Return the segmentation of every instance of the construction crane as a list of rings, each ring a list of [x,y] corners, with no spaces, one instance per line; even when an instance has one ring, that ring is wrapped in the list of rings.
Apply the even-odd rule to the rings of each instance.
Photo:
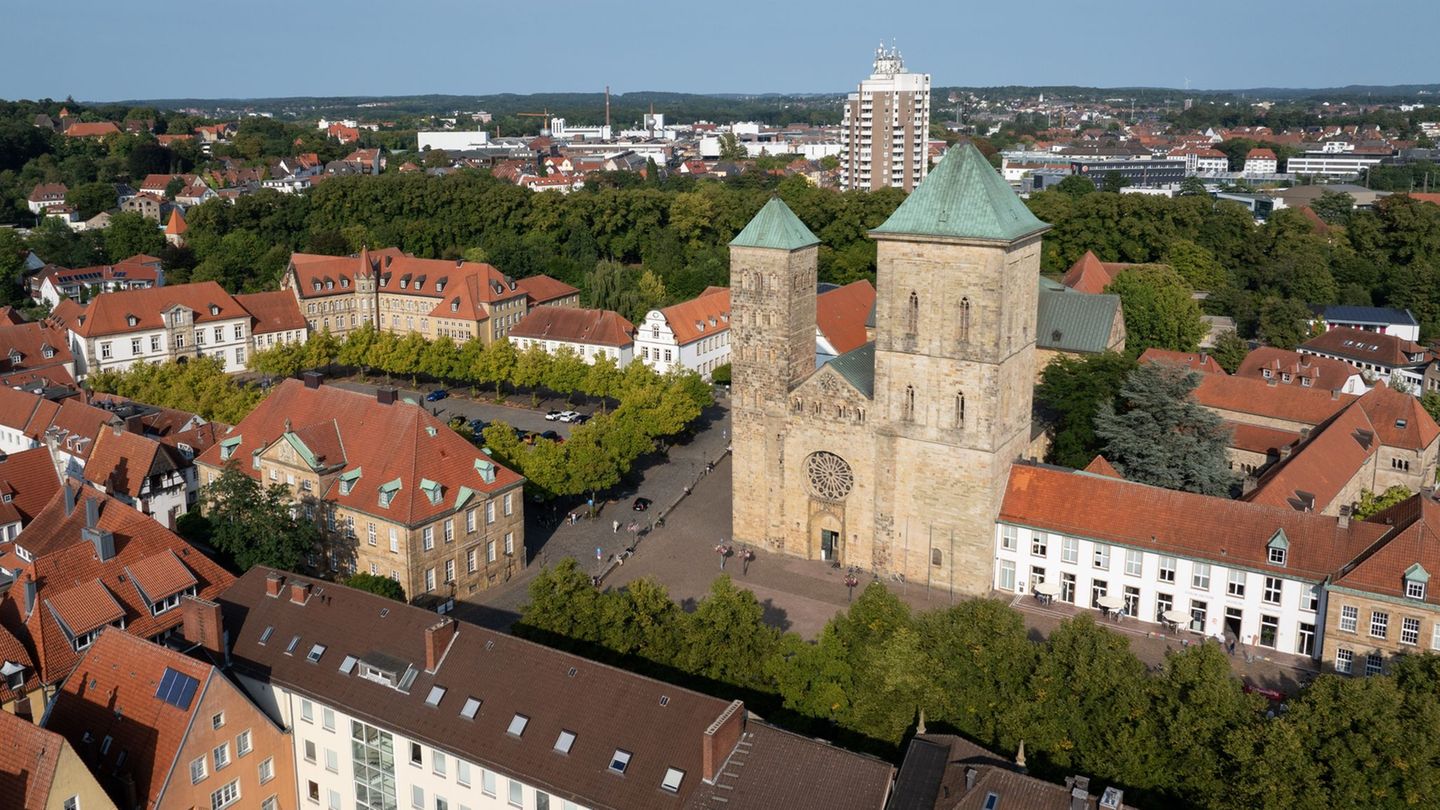
[[[524,112],[514,114],[518,117],[538,117],[543,119],[543,128],[542,135],[549,135],[551,128],[550,122],[552,117],[547,108],[545,111],[537,113],[528,113]]]

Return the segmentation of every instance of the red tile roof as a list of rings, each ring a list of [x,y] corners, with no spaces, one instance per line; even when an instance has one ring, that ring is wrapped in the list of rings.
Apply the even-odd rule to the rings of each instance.
[[[9,702],[41,686],[41,682],[31,654],[20,640],[1,624],[0,626],[0,665],[7,663],[22,667],[26,670],[19,689],[12,689],[4,678],[0,678],[0,702]],[[0,747],[4,744],[5,735],[0,732]],[[0,715],[10,716],[8,712],[0,711]],[[0,788],[0,798],[4,795],[3,788]],[[13,806],[0,803],[0,807]],[[5,755],[0,751],[0,761]]]
[[[1257,504],[1319,512],[1329,508],[1347,485],[1378,450],[1380,444],[1373,425],[1362,408],[1350,407],[1314,433],[1285,460],[1273,467],[1262,476],[1257,488],[1243,498]]]
[[[223,440],[240,438],[229,457],[245,461],[238,468],[251,476],[259,475],[248,462],[253,452],[279,441],[288,429],[296,434],[318,425],[333,426],[332,433],[338,433],[338,447],[308,448],[313,452],[325,452],[327,464],[343,463],[345,471],[362,473],[348,494],[341,494],[338,483],[318,495],[324,499],[413,526],[454,510],[463,489],[490,493],[520,484],[522,476],[494,463],[494,480],[487,483],[477,468],[477,462],[492,464],[490,458],[423,408],[401,401],[385,406],[373,396],[324,385],[311,389],[298,380],[285,380],[261,404],[222,437],[222,445],[211,446],[196,461],[215,468],[224,467]],[[400,486],[388,508],[378,506],[380,486],[398,481]],[[440,501],[434,503],[420,490],[423,478],[442,484]],[[384,442],[374,441],[377,436],[386,437]]]
[[[172,550],[151,556],[125,568],[132,580],[152,603],[156,602],[175,595],[198,584],[197,579]]]
[[[1143,363],[1152,362],[1162,362],[1180,365],[1192,370],[1199,371],[1206,374],[1219,374],[1223,375],[1227,373],[1212,356],[1206,353],[1183,352],[1166,350],[1155,348],[1148,348],[1139,358],[1139,362]]]
[[[34,187],[28,198],[29,202],[52,202],[63,201],[69,189],[62,183],[41,183]]]
[[[235,299],[252,317],[251,334],[264,334],[274,332],[308,329],[308,325],[293,291],[288,290],[235,295]]]
[[[64,134],[68,137],[103,137],[120,133],[120,129],[112,122],[105,122],[89,123],[82,122],[73,124],[66,128]]]
[[[87,306],[77,325],[70,327],[85,338],[164,328],[163,315],[174,307],[185,307],[193,312],[194,323],[198,324],[248,317],[247,313],[232,296],[215,281],[116,291],[96,296]],[[130,326],[128,320],[133,315],[137,325]],[[216,308],[215,315],[211,311],[212,306]]]
[[[66,630],[73,636],[83,635],[107,624],[121,620],[126,612],[98,578],[73,585],[62,591],[41,598],[41,602],[50,609]]]
[[[213,667],[116,629],[108,629],[95,641],[57,695],[48,716],[47,727],[65,737],[94,773],[108,775],[120,770],[119,759],[124,752],[124,771],[133,777],[141,806],[151,808],[172,773],[188,788],[187,764],[175,762],[205,695],[212,686]],[[183,710],[156,695],[168,668],[200,682],[187,708]],[[109,736],[112,741],[106,753],[101,753],[99,741]]]
[[[182,235],[189,230],[179,207],[172,209],[171,214],[164,231],[166,235]]]
[[[1355,396],[1334,391],[1280,385],[1246,377],[1203,374],[1194,395],[1199,403],[1209,408],[1277,419],[1309,425],[1317,425],[1329,418],[1355,400]]]
[[[50,423],[50,430],[54,431],[59,449],[82,459],[88,459],[94,448],[95,440],[101,431],[117,419],[111,412],[86,404],[77,398],[68,398],[61,403]]]
[[[1276,153],[1272,150],[1268,148],[1258,148],[1253,148],[1247,153],[1246,160],[1266,159],[1273,160],[1277,159]]]
[[[1346,567],[1333,581],[1338,586],[1410,600],[1405,594],[1404,577],[1413,565],[1420,565],[1431,578],[1422,601],[1430,605],[1440,605],[1440,581],[1435,578],[1440,569],[1440,504],[1422,493],[1369,518],[1372,524],[1384,526],[1391,531],[1386,537]]]
[[[1423,346],[1396,336],[1347,327],[1334,327],[1300,345],[1302,350],[1370,363],[1390,368],[1415,364],[1424,359],[1411,359],[1416,355],[1423,355],[1427,352]]]
[[[682,346],[701,338],[727,331],[729,327],[730,301],[730,289],[725,287],[709,287],[699,296],[689,301],[674,305],[660,310],[675,336],[677,344]]]
[[[570,285],[546,275],[536,275],[516,280],[516,285],[525,292],[529,300],[529,306],[533,307],[571,296],[578,296],[580,290]]]
[[[27,369],[31,370],[74,362],[65,331],[49,321],[18,323],[0,323],[0,373],[9,373]]]
[[[0,455],[0,498],[8,497],[8,502],[0,505],[13,509],[23,524],[27,524],[39,514],[59,490],[62,484],[47,447],[37,447],[22,452]]]
[[[1118,274],[1132,265],[1125,263],[1101,263],[1092,251],[1088,251],[1069,268],[1061,281],[1065,286],[1080,292],[1095,294],[1103,293]]]
[[[557,307],[537,307],[529,311],[508,333],[510,337],[616,347],[633,345],[635,326],[624,317],[612,311]]]
[[[1419,451],[1428,449],[1440,434],[1440,427],[1421,405],[1418,397],[1396,391],[1384,385],[1377,385],[1359,399],[1357,405],[1365,411],[1382,443],[1387,446]]]
[[[1225,427],[1232,432],[1228,446],[1245,451],[1266,454],[1273,452],[1278,453],[1281,448],[1297,444],[1303,437],[1298,432],[1250,424],[1236,421],[1226,420]]]
[[[35,442],[43,442],[45,433],[58,411],[60,406],[56,403],[34,394],[0,386],[0,424],[25,436]]]
[[[1308,387],[1324,390],[1337,390],[1343,387],[1351,376],[1360,374],[1358,369],[1342,361],[1271,347],[1258,347],[1247,355],[1235,372],[1237,376],[1258,379],[1274,380],[1282,384],[1304,386],[1303,380],[1309,380]],[[1264,375],[1266,370],[1270,372],[1269,376]],[[1290,380],[1284,379],[1288,373]]]
[[[1124,476],[1109,463],[1107,459],[1102,455],[1096,455],[1088,465],[1084,469],[1085,472],[1104,476],[1124,480]]]
[[[1166,489],[1070,470],[1020,463],[1012,467],[999,519],[1006,522],[1143,549],[1321,581],[1382,535],[1387,527],[1358,521],[1341,526],[1338,518]],[[1268,561],[1267,543],[1282,529],[1290,544],[1289,560],[1283,568]]]
[[[52,787],[57,766],[66,741],[59,735],[27,720],[6,712],[0,712],[0,806],[17,810],[40,810],[59,805],[60,799],[51,800]],[[58,797],[71,794],[59,792],[65,790],[78,794],[80,785],[60,785],[53,788]]]
[[[171,457],[169,449],[156,440],[118,427],[100,430],[83,472],[84,479],[109,491],[122,493],[138,499],[149,476],[177,470],[180,465]]]
[[[147,639],[180,625],[180,610],[170,610],[156,617],[125,569],[157,555],[175,554],[196,577],[198,596],[211,599],[234,578],[163,525],[115,499],[88,488],[77,494],[75,507],[66,515],[64,493],[58,493],[15,542],[33,555],[33,561],[20,567],[21,572],[0,604],[0,622],[33,650],[44,683],[55,683],[69,673],[79,657],[57,619],[57,610],[46,605],[58,602],[60,615],[72,610],[87,623],[96,616],[83,606],[92,602],[98,605],[118,604],[123,610],[126,632]],[[99,510],[97,527],[113,534],[115,557],[100,562],[91,543],[82,539],[87,499],[94,499]],[[32,576],[37,588],[36,608],[26,615],[23,579]],[[78,585],[83,590],[68,595]]]
[[[875,303],[876,291],[868,280],[862,279],[816,296],[817,327],[838,354],[844,354],[867,343],[866,322]]]

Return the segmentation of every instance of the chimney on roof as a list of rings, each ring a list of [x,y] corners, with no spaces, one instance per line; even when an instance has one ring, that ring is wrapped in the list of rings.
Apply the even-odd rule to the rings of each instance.
[[[702,780],[713,785],[721,769],[743,736],[746,716],[743,702],[735,699],[705,731],[702,738]]]
[[[966,785],[965,789],[967,792],[973,789],[978,777],[978,769],[971,767],[967,767],[965,771],[965,781]]]
[[[124,429],[129,432],[138,435],[144,435],[143,415],[138,413],[126,417],[124,421]]]
[[[1089,781],[1088,777],[1078,775],[1066,778],[1066,786],[1070,789],[1071,797],[1070,810],[1088,810],[1090,797],[1088,791]]]
[[[76,502],[76,495],[75,491],[68,480],[67,480],[63,487],[64,501],[64,513],[67,517],[73,512]]]
[[[397,390],[392,387],[382,387],[376,389],[376,398],[378,403],[384,405],[390,405],[395,403],[397,396]]]
[[[182,626],[182,634],[185,639],[219,656],[223,656],[225,651],[222,639],[223,628],[221,610],[218,603],[187,595],[181,598]]]
[[[283,589],[284,581],[284,577],[276,572],[272,572],[267,575],[265,584],[266,588],[266,595],[273,598],[278,597]]]
[[[303,383],[307,389],[318,389],[323,379],[323,374],[317,371],[307,371],[302,374]]]
[[[1282,460],[1289,458],[1292,452],[1293,444],[1288,444],[1279,448],[1279,458]]]
[[[85,502],[85,528],[90,529],[96,528],[98,522],[99,510],[99,506],[98,499],[86,497]]]
[[[1351,509],[1349,506],[1341,507],[1338,517],[1338,528],[1343,530],[1349,528],[1351,517]]]
[[[1103,792],[1098,805],[1101,810],[1120,810],[1123,805],[1123,799],[1124,795],[1121,789],[1112,786],[1106,788]]]
[[[22,584],[25,612],[27,620],[33,611],[37,596],[37,589],[36,582],[29,572],[23,573]]]
[[[297,604],[304,605],[308,600],[311,590],[311,585],[307,582],[295,581],[291,583],[290,596],[290,601]]]
[[[107,562],[117,556],[112,532],[98,528],[99,500],[95,498],[87,498],[85,502],[85,525],[81,531],[82,540],[89,543],[93,546],[97,559],[101,562]]]
[[[452,618],[446,617],[426,628],[424,632],[425,662],[425,671],[432,674],[436,672],[440,663],[458,632],[458,625]]]

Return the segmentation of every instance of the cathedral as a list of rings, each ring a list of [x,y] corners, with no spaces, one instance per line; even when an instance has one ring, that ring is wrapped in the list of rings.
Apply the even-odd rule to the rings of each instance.
[[[885,223],[870,233],[877,243],[877,288],[872,341],[817,368],[815,350],[818,239],[779,199],[771,199],[731,243],[734,541],[810,559],[822,559],[965,594],[990,590],[995,527],[1011,464],[1030,446],[1041,236],[1046,230],[973,145],[953,148]]]

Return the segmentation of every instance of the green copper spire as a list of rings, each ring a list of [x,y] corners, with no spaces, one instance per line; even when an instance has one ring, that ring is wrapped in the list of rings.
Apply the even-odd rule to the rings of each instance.
[[[871,232],[878,235],[899,234],[1010,241],[1047,229],[1047,225],[1036,218],[1023,202],[975,147],[967,143],[952,148],[886,222]]]
[[[729,243],[730,247],[744,247],[795,250],[816,244],[820,241],[777,196],[768,201],[736,237]]]

